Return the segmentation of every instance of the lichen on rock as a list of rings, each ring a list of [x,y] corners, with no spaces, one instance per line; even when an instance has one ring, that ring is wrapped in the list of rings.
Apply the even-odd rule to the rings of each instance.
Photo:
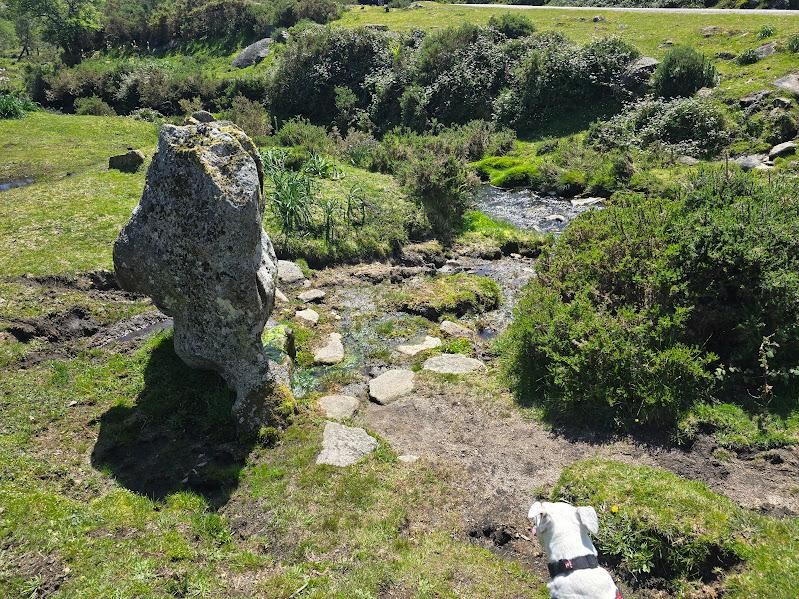
[[[143,197],[114,245],[114,263],[118,280],[124,288],[149,295],[162,312],[174,318],[174,351],[190,366],[218,371],[237,394],[233,410],[240,431],[251,434],[275,420],[275,405],[271,397],[274,383],[260,337],[274,304],[277,262],[271,241],[261,227],[264,209],[262,165],[256,147],[240,129],[229,123],[217,122],[181,126],[163,125],[156,154],[148,170]]]

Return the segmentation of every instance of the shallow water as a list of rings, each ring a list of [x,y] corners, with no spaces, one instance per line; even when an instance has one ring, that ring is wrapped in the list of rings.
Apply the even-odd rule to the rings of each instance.
[[[13,189],[30,185],[34,183],[34,178],[25,178],[17,179],[7,182],[0,183],[0,192],[7,191]]]
[[[487,185],[483,185],[477,194],[476,203],[478,209],[494,219],[508,222],[521,229],[534,230],[544,233],[560,234],[576,216],[585,211],[597,208],[597,205],[574,205],[571,201],[555,196],[543,195],[529,189],[513,190],[506,190]]]

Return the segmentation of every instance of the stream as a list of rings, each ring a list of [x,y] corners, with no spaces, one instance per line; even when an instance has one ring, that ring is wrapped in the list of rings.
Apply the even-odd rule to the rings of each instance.
[[[601,198],[575,199],[571,200],[539,193],[528,189],[505,190],[488,185],[483,185],[477,194],[476,205],[479,210],[496,220],[508,222],[520,229],[557,234],[563,232],[570,221],[583,212],[601,207]]]

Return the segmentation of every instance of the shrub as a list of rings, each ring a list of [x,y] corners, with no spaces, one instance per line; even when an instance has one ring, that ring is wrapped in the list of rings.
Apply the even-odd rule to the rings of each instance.
[[[787,41],[787,48],[790,52],[795,53],[799,53],[799,34],[792,34]]]
[[[0,119],[19,119],[24,117],[27,112],[34,111],[37,107],[32,101],[25,97],[9,93],[0,93]]]
[[[324,127],[311,124],[307,119],[299,118],[294,118],[285,122],[278,131],[276,137],[279,144],[287,146],[294,146],[301,147],[310,152],[319,153],[327,153],[332,150],[333,143],[328,136]]]
[[[776,33],[776,28],[771,25],[763,25],[758,32],[757,37],[761,40],[774,36]]]
[[[494,29],[511,39],[520,38],[528,36],[535,32],[535,25],[524,15],[513,13],[503,13],[499,15],[492,15],[487,23],[489,27]]]
[[[775,109],[765,117],[763,125],[763,140],[770,144],[777,144],[794,138],[799,132],[799,124],[793,114],[786,110]]]
[[[272,129],[269,114],[262,104],[248,99],[243,96],[239,95],[233,98],[230,109],[224,113],[225,118],[232,121],[243,130],[251,137],[261,137],[271,135]]]
[[[749,65],[758,62],[760,58],[756,50],[752,48],[745,50],[736,56],[736,63],[741,66]]]
[[[79,98],[74,102],[75,110],[75,114],[82,115],[105,116],[114,116],[117,114],[110,105],[97,96],[90,96],[83,98]]]
[[[792,391],[799,369],[799,243],[799,183],[786,179],[763,180],[752,174],[710,169],[693,178],[681,198],[670,201],[618,196],[604,211],[590,211],[577,218],[537,265],[538,277],[530,283],[516,309],[515,319],[502,341],[506,372],[522,401],[538,403],[551,418],[630,429],[640,425],[671,426],[696,403],[713,395],[758,411],[796,403]]]
[[[142,109],[137,109],[131,112],[128,116],[136,120],[151,122],[156,122],[164,118],[162,114],[156,110],[148,108],[140,108]]]
[[[404,178],[411,195],[424,209],[434,233],[445,241],[450,241],[455,230],[460,227],[463,214],[468,206],[470,194],[467,172],[462,162],[455,156],[442,156],[425,149],[416,154],[409,165]]]
[[[360,168],[367,168],[371,167],[373,160],[373,156],[379,145],[376,139],[370,134],[354,130],[350,130],[346,137],[334,137],[336,144],[338,154],[346,159],[352,164]]]
[[[677,46],[670,50],[656,70],[653,77],[653,90],[656,96],[665,98],[686,97],[692,96],[695,92],[704,87],[714,87],[718,81],[718,77],[715,67],[701,54],[689,47]]]
[[[304,117],[316,124],[331,125],[338,115],[336,104],[336,88],[346,88],[354,97],[354,102],[349,103],[348,108],[353,111],[367,109],[372,99],[371,83],[382,73],[390,69],[393,59],[388,40],[388,34],[370,29],[351,30],[342,28],[322,27],[312,27],[291,36],[277,66],[272,80],[270,109],[280,119],[296,116]]]
[[[588,141],[599,148],[606,149],[610,147],[623,148],[636,147],[646,149],[660,147],[676,153],[709,157],[719,151],[728,140],[728,134],[726,120],[720,107],[711,101],[697,98],[677,98],[672,100],[654,99],[649,98],[627,107],[624,112],[606,121],[594,123],[589,132]]]

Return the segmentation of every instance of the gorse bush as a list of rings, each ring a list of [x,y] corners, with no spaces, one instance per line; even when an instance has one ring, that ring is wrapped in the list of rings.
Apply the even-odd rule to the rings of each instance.
[[[239,95],[232,100],[231,108],[224,113],[225,118],[232,121],[240,127],[251,137],[262,137],[270,135],[272,131],[270,115],[262,104],[253,101],[243,96]]]
[[[522,401],[541,405],[551,418],[587,423],[585,417],[623,430],[642,425],[672,425],[694,404],[719,395],[750,410],[797,400],[792,391],[799,369],[799,301],[799,183],[781,179],[768,182],[750,174],[712,170],[696,175],[679,199],[658,200],[635,196],[616,198],[606,210],[589,212],[576,219],[554,246],[538,261],[538,277],[531,282],[516,310],[515,319],[504,339],[505,370]]]
[[[704,87],[714,87],[718,82],[718,75],[714,66],[701,54],[689,47],[677,46],[669,51],[654,73],[652,83],[654,92],[656,96],[665,98],[686,97],[692,96],[695,92]]]
[[[449,241],[460,226],[464,212],[468,208],[471,194],[471,185],[466,168],[456,156],[437,154],[426,148],[416,154],[403,174],[405,183],[411,195],[423,208],[434,233],[445,242]]]

